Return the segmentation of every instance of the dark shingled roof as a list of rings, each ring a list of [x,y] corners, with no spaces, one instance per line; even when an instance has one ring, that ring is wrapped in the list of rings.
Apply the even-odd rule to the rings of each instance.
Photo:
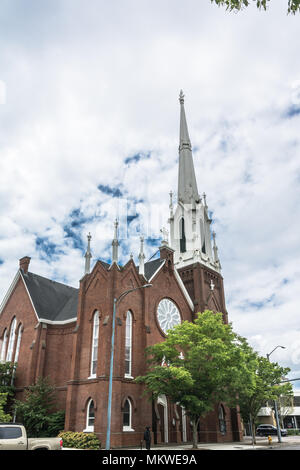
[[[21,271],[22,275],[38,316],[40,318],[54,322],[59,321],[66,321],[77,317],[77,310],[79,289],[74,288],[58,282],[50,280],[41,276],[29,272],[25,273]]]
[[[144,267],[145,273],[145,277],[147,280],[151,279],[151,278],[153,275],[159,268],[164,262],[166,260],[156,259],[152,261],[150,261],[145,263]]]

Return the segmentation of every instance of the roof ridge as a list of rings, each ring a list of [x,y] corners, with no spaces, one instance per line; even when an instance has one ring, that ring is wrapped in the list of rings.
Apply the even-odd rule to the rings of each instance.
[[[69,285],[61,282],[59,281],[53,280],[35,273],[27,271],[29,272],[25,273],[21,273],[26,276],[26,275],[30,274],[37,277],[44,279],[53,283],[61,285],[71,289],[77,290],[78,291],[79,289],[75,287]]]

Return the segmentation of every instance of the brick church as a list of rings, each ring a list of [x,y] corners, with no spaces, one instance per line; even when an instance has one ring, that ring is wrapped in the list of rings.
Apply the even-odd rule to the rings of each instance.
[[[228,322],[224,294],[223,281],[215,236],[211,231],[211,223],[204,193],[200,198],[198,191],[184,105],[184,94],[180,92],[180,131],[177,205],[173,207],[173,196],[170,192],[169,231],[162,230],[162,239],[158,258],[145,262],[143,240],[141,236],[137,267],[132,256],[123,267],[118,263],[118,224],[116,220],[112,245],[112,260],[110,264],[97,259],[91,270],[91,238],[89,234],[85,259],[85,272],[77,289],[31,272],[30,257],[26,256],[19,260],[19,268],[0,307],[0,360],[18,363],[15,383],[18,398],[22,398],[25,387],[32,384],[40,377],[49,377],[57,390],[59,408],[66,411],[65,430],[96,432],[104,448],[106,439],[112,333],[114,329],[114,356],[111,395],[111,447],[138,446],[143,436],[145,426],[150,426],[154,443],[189,442],[192,438],[191,424],[183,408],[173,403],[164,395],[151,403],[143,394],[143,385],[134,382],[134,378],[146,372],[145,347],[164,340],[169,328],[185,320],[192,321],[197,313],[207,309],[223,312],[224,322]],[[216,403],[215,410],[199,423],[199,442],[237,441],[242,439],[239,410],[228,408],[225,403]],[[113,324],[114,302],[116,306]],[[149,283],[151,288],[142,288]]]

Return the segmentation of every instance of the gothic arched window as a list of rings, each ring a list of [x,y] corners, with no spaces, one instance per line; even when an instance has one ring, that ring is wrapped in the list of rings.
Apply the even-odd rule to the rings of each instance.
[[[124,404],[123,411],[123,431],[127,431],[132,430],[132,404],[129,398],[127,398]]]
[[[85,431],[88,432],[92,432],[94,431],[95,413],[94,401],[91,399],[90,399],[87,406],[86,423],[86,427]]]
[[[179,224],[180,242],[180,251],[181,253],[186,252],[186,244],[185,227],[185,222],[183,216],[180,220]]]
[[[205,255],[206,253],[206,246],[205,235],[204,224],[202,219],[200,219],[200,227],[201,243],[201,250]]]
[[[91,377],[96,377],[97,368],[98,352],[99,327],[99,313],[97,310],[94,314],[93,319],[93,328],[92,339],[91,360],[91,366],[90,373]]]
[[[7,329],[4,330],[4,331],[2,343],[1,349],[1,353],[0,360],[3,361],[5,360],[6,352],[6,347],[7,343],[8,335]]]
[[[226,433],[226,428],[225,411],[223,405],[220,405],[219,408],[218,412],[219,424],[219,428],[222,435],[225,435]]]
[[[132,313],[128,310],[126,316],[125,338],[125,377],[131,377],[132,369]]]
[[[16,322],[16,317],[14,317],[14,318],[11,325],[10,331],[9,340],[6,357],[6,361],[11,362],[13,353],[15,336]]]
[[[22,323],[21,325],[20,323],[18,330],[17,340],[15,356],[14,361],[16,363],[18,362],[19,352],[20,348],[21,340],[23,329]]]

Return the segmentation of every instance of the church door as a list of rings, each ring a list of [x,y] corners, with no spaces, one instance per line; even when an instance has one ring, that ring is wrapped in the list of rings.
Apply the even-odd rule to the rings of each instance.
[[[158,410],[160,418],[160,426],[161,438],[161,442],[165,442],[165,430],[164,413],[164,406],[162,404],[158,404]]]

